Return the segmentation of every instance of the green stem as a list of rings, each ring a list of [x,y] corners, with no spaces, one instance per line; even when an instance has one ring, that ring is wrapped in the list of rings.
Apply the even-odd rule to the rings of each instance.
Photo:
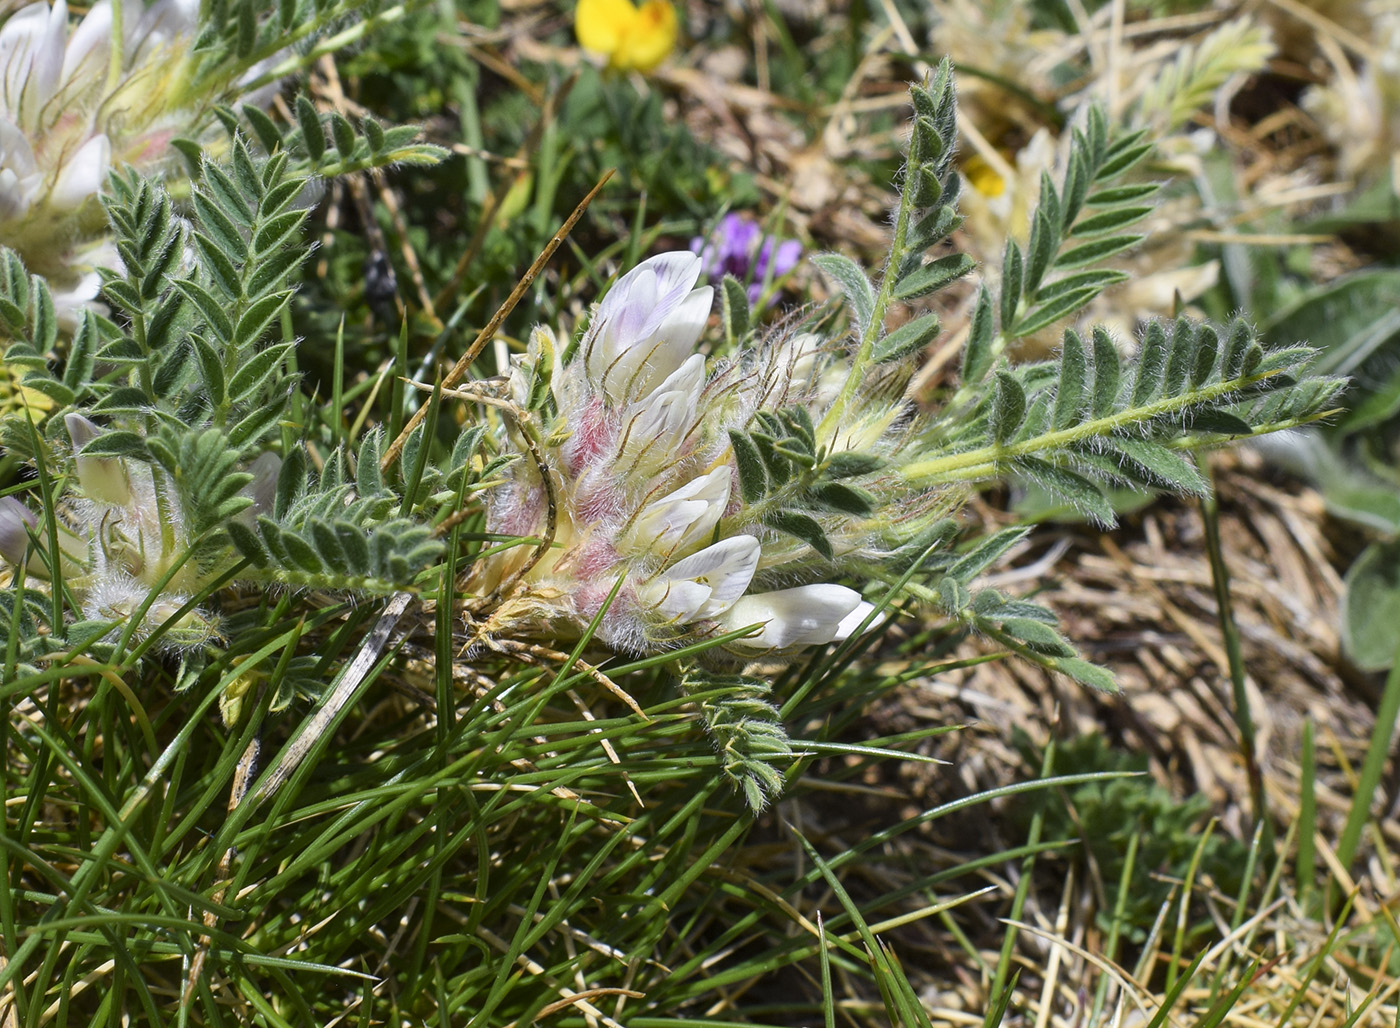
[[[408,11],[410,5],[400,4],[355,24],[335,35],[321,41],[304,54],[294,53],[248,84],[240,87],[240,91],[249,92],[298,72],[308,67],[324,54],[336,52],[356,43],[373,29],[399,21]],[[321,31],[327,25],[341,18],[362,4],[354,3],[336,9],[332,15],[317,19],[276,38],[273,42],[257,49],[241,62],[243,67],[253,66],[280,53],[290,52],[296,43]]]
[[[125,54],[124,35],[123,0],[111,0],[111,33],[106,85],[106,90],[109,95],[115,91],[120,83]]]
[[[1219,511],[1217,497],[1213,489],[1201,501],[1207,553],[1211,568],[1219,621],[1225,645],[1233,696],[1233,713],[1240,735],[1240,744],[1249,786],[1253,816],[1256,825],[1265,824],[1267,817],[1262,775],[1257,756],[1256,732],[1247,692],[1239,629],[1233,612],[1229,572],[1224,560],[1219,527]],[[1209,467],[1204,470],[1209,477]]]
[[[902,189],[889,256],[868,324],[865,327],[845,381],[838,395],[818,425],[816,436],[819,441],[828,441],[834,438],[862,383],[866,369],[871,361],[874,346],[882,330],[885,316],[892,301],[897,276],[896,270],[906,254],[908,230],[913,209],[912,189]]]
[[[1111,435],[1119,430],[1166,415],[1173,414],[1242,390],[1282,372],[1269,372],[1221,383],[1196,391],[1159,400],[1153,403],[1083,422],[1074,426],[1010,444],[994,444],[910,464],[903,469],[906,479],[915,484],[942,479],[944,475],[983,465],[1000,468],[1011,461],[1044,451],[1065,449],[1087,440]]]
[[[1036,848],[1041,838],[1045,814],[1044,807],[1038,807],[1032,817],[1027,836],[1026,848],[1031,850],[1022,861],[1020,873],[1008,918],[1012,922],[1020,922],[1028,898],[1035,865]],[[982,1028],[996,1028],[992,1016],[999,1005],[1005,1007],[1003,993],[1007,990],[1019,931],[1012,925],[1008,925],[991,985],[988,991],[987,1017]],[[1054,772],[1056,745],[1053,736],[1047,744],[1042,763],[1040,777],[1042,781],[1049,779]]]
[[[139,386],[154,406],[158,398],[155,393],[151,368],[151,350],[148,343],[144,312],[140,310],[133,310],[131,314],[132,337],[141,351],[142,358],[138,363],[136,369]],[[154,416],[148,416],[146,428],[148,433],[155,430]]]
[[[1400,716],[1400,652],[1397,653],[1386,680],[1381,700],[1377,709],[1373,732],[1366,754],[1346,822],[1336,848],[1338,864],[1349,872],[1356,853],[1364,826],[1371,819],[1371,808],[1381,779],[1396,721]]]

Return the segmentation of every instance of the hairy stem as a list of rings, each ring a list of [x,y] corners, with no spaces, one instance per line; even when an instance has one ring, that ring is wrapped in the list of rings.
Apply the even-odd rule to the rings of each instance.
[[[837,397],[825,414],[817,428],[816,436],[818,440],[830,440],[834,437],[861,385],[893,296],[897,276],[895,272],[906,255],[908,231],[914,204],[911,189],[905,188],[901,193],[889,256],[869,321],[865,327],[855,355],[852,359],[849,373]]]
[[[906,465],[903,470],[906,479],[915,484],[932,484],[948,477],[963,478],[959,473],[985,466],[989,469],[1000,468],[1017,459],[1046,451],[1063,450],[1090,439],[1109,436],[1120,430],[1166,415],[1180,412],[1242,390],[1283,373],[1281,369],[1223,382],[1181,395],[1164,398],[1153,403],[1125,410],[1015,443],[990,445]]]

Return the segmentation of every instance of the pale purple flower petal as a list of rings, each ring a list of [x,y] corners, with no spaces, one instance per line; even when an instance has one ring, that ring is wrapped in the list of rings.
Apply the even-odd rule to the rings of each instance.
[[[693,347],[710,313],[712,289],[691,289],[700,273],[700,257],[688,252],[674,252],[650,258],[622,277],[599,305],[582,346],[587,377],[615,404],[646,394],[678,368]]]
[[[761,297],[765,281],[773,281],[790,272],[801,258],[802,246],[797,240],[780,240],[774,236],[764,236],[758,224],[733,212],[722,219],[709,238],[695,237],[691,242],[691,249],[700,255],[705,275],[713,282],[719,282],[726,274],[748,284],[746,292],[751,305]]]

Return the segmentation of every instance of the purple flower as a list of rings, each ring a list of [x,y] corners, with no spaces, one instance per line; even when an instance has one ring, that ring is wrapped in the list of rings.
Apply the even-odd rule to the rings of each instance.
[[[791,271],[799,261],[803,249],[798,240],[781,240],[774,236],[764,236],[757,223],[732,212],[724,217],[708,240],[698,236],[691,240],[691,250],[701,256],[703,275],[717,284],[726,274],[748,284],[747,295],[751,304],[757,302],[763,291],[765,281],[776,281]]]

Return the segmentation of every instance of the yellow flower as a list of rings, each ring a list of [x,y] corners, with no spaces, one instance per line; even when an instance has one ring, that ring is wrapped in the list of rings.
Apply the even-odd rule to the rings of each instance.
[[[678,31],[677,16],[669,0],[646,0],[639,9],[629,0],[579,0],[576,11],[575,28],[580,45],[586,50],[606,56],[611,67],[621,70],[649,71],[659,65],[676,44]]]
[[[999,197],[1006,192],[1006,181],[982,156],[974,154],[965,162],[964,173],[970,185],[980,193],[989,198]]]

